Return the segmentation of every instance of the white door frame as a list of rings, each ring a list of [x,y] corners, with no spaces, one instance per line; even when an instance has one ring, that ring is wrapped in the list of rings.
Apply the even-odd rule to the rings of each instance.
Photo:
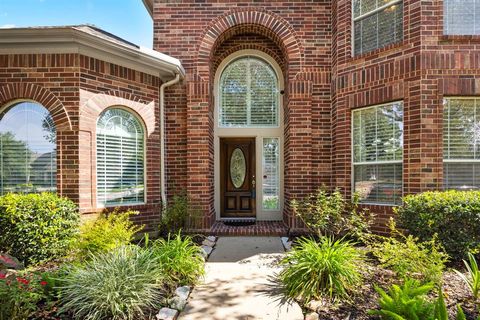
[[[283,99],[280,93],[284,88],[284,80],[282,70],[276,61],[270,56],[263,52],[256,50],[240,50],[226,57],[220,64],[216,72],[214,82],[214,99],[215,103],[214,114],[214,204],[216,215],[216,219],[220,220],[220,214],[221,210],[220,205],[220,138],[244,138],[255,137],[256,173],[256,219],[262,221],[277,221],[282,220],[283,214],[284,190],[284,122]],[[221,75],[228,64],[243,56],[254,56],[262,59],[269,63],[276,73],[278,81],[278,88],[279,92],[278,96],[279,102],[278,127],[238,128],[225,128],[219,127],[219,95],[220,91],[219,84]],[[263,154],[263,138],[279,138],[279,179],[280,189],[278,210],[269,210],[263,209],[262,202],[263,194],[262,190],[263,180],[262,166]]]

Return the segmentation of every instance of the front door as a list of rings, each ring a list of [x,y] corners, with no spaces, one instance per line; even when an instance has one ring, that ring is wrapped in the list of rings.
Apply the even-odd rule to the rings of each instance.
[[[256,206],[255,177],[255,138],[220,138],[220,165],[221,197],[221,218],[255,218],[256,214],[255,210]]]

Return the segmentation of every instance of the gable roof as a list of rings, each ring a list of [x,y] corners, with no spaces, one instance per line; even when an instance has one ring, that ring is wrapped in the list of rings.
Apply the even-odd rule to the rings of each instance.
[[[153,0],[142,0],[143,3],[151,17],[153,16]]]
[[[34,27],[22,28],[0,29],[0,54],[25,53],[79,53],[133,69],[159,77],[163,80],[169,80],[177,74],[184,76],[185,72],[179,60],[165,54],[132,43],[92,25],[74,25],[70,26]]]

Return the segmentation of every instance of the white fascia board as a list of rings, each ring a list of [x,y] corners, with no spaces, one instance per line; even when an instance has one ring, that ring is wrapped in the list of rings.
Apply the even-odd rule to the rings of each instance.
[[[163,81],[173,79],[177,73],[183,78],[185,75],[185,71],[179,60],[169,56],[153,50],[144,48],[132,48],[121,44],[106,40],[85,32],[67,27],[62,28],[48,28],[36,29],[32,28],[18,29],[0,29],[0,54],[55,53],[77,53],[113,63],[152,75],[160,77]]]

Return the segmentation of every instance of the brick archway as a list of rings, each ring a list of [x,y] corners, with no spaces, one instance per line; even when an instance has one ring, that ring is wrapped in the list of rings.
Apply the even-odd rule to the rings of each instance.
[[[30,83],[10,83],[0,87],[0,106],[2,106],[6,103],[18,99],[27,99],[35,101],[41,104],[50,112],[56,127],[57,132],[65,130],[72,130],[72,126],[70,118],[62,102],[50,91],[38,85]]]
[[[274,41],[282,51],[289,66],[288,74],[285,75],[287,79],[294,79],[297,74],[302,71],[303,61],[303,49],[292,26],[283,18],[271,12],[257,8],[244,8],[230,11],[210,22],[203,34],[197,48],[196,71],[197,75],[205,81],[209,81],[211,74],[210,61],[217,48],[225,40],[237,34],[244,33],[253,33],[262,35]]]

